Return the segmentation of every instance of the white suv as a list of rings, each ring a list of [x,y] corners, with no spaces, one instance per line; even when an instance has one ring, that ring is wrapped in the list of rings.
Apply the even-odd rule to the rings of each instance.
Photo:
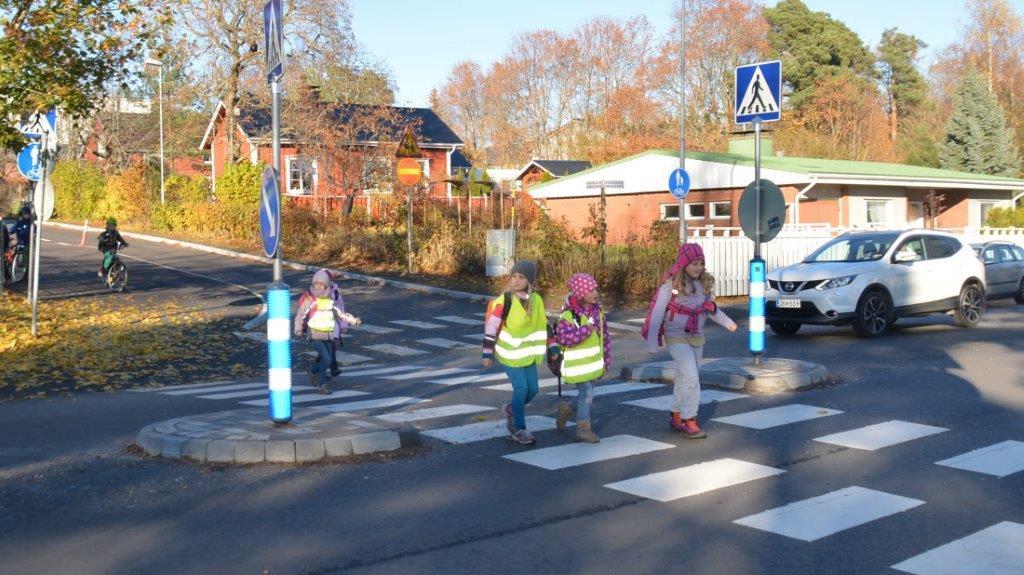
[[[776,269],[768,274],[766,319],[770,328],[778,335],[793,335],[805,324],[834,325],[851,324],[860,337],[874,337],[884,334],[897,318],[951,312],[958,327],[974,327],[985,309],[985,266],[973,249],[950,234],[923,230],[904,231],[852,233],[840,236],[824,244],[801,263]]]

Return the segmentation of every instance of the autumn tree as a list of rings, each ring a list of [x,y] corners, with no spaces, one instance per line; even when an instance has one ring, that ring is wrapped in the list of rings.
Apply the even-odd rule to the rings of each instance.
[[[780,57],[783,67],[783,79],[791,88],[787,101],[795,108],[801,108],[816,90],[820,80],[848,72],[872,80],[876,74],[874,57],[856,33],[844,24],[824,12],[813,12],[800,0],[782,0],[773,8],[764,8],[764,14],[770,26],[769,39],[773,52]]]
[[[134,68],[131,64],[139,59],[147,42],[158,27],[167,21],[163,6],[149,0],[76,0],[60,2],[32,2],[21,0],[0,0],[0,111],[0,117],[11,118],[35,111],[43,111],[56,107],[67,117],[86,116],[96,108],[107,85],[122,81]],[[3,121],[0,125],[0,147],[10,150],[19,150],[26,142],[15,126]]]
[[[491,139],[488,123],[488,110],[486,106],[486,77],[478,63],[466,60],[456,63],[443,84],[430,92],[430,107],[454,129],[466,143],[465,153],[471,160],[488,164],[487,149]]]
[[[1006,125],[1002,110],[996,97],[988,91],[985,76],[971,73],[962,82],[955,95],[953,113],[947,125],[945,139],[939,149],[939,161],[942,168],[981,174],[1017,176],[1020,166],[1020,158],[1010,132]]]
[[[916,63],[920,50],[928,46],[914,36],[899,32],[894,27],[884,31],[878,47],[878,60],[880,72],[880,79],[886,95],[886,103],[890,127],[890,139],[896,141],[899,131],[900,123],[915,113],[927,97],[927,84],[922,74],[917,70]]]

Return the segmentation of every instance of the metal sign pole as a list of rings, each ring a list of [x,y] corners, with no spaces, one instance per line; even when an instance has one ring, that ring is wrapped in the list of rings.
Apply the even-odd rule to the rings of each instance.
[[[268,287],[267,302],[267,317],[269,416],[275,425],[286,425],[292,418],[291,352],[290,348],[291,330],[291,318],[290,287],[283,282],[282,263],[282,244],[280,180],[281,153],[280,148],[280,96],[281,92],[279,78],[274,78],[271,82],[272,104],[272,159],[277,191],[277,213],[275,214],[277,239],[273,265],[273,283]]]
[[[679,69],[680,96],[679,107],[680,130],[679,139],[679,168],[685,170],[685,34],[686,12],[686,0],[680,0],[681,7]],[[678,200],[679,220],[679,237],[680,243],[685,243],[687,238],[687,231],[685,215],[685,195]]]
[[[761,132],[762,122],[760,118],[754,118],[755,140],[755,166],[754,170],[755,192],[754,258],[750,261],[749,276],[749,297],[750,319],[749,349],[753,355],[754,365],[760,365],[760,358],[765,348],[765,262],[761,256],[762,224],[761,220],[762,206],[762,194],[760,173],[761,161]]]
[[[412,196],[413,190],[413,186],[407,186],[406,190],[407,192],[407,271],[409,274],[413,274],[413,245],[412,234],[413,218],[412,214],[413,208],[413,200]]]

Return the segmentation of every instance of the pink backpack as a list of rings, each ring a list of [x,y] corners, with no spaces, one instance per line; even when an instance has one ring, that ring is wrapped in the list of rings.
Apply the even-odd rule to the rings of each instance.
[[[660,289],[660,287],[654,291],[649,303],[647,313],[643,324],[641,328],[641,335],[646,342],[651,329],[651,319]],[[669,312],[679,313],[681,307],[672,298],[668,303],[666,310],[666,314],[658,328],[657,342],[659,346],[664,346],[665,326],[665,320],[668,316]]]

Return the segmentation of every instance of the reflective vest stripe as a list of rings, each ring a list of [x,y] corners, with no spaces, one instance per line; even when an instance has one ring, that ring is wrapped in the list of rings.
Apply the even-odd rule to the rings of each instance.
[[[603,374],[604,368],[604,360],[601,358],[590,363],[572,366],[563,366],[562,370],[562,374],[568,383],[576,383],[568,379],[596,373],[597,374],[581,381],[588,381],[596,378]]]
[[[321,332],[333,332],[335,325],[334,302],[329,298],[317,298],[314,312],[308,321],[308,325],[311,330]]]
[[[567,349],[564,353],[564,359],[567,361],[573,361],[588,358],[602,353],[602,348],[591,346],[583,349]]]
[[[596,380],[601,377],[605,372],[603,352],[604,348],[603,334],[601,329],[595,329],[581,342],[575,346],[564,350],[561,371],[564,383],[575,384]],[[588,317],[582,316],[577,320],[569,310],[560,315],[560,320],[569,321],[578,327],[593,325]],[[604,322],[603,312],[599,321]]]

